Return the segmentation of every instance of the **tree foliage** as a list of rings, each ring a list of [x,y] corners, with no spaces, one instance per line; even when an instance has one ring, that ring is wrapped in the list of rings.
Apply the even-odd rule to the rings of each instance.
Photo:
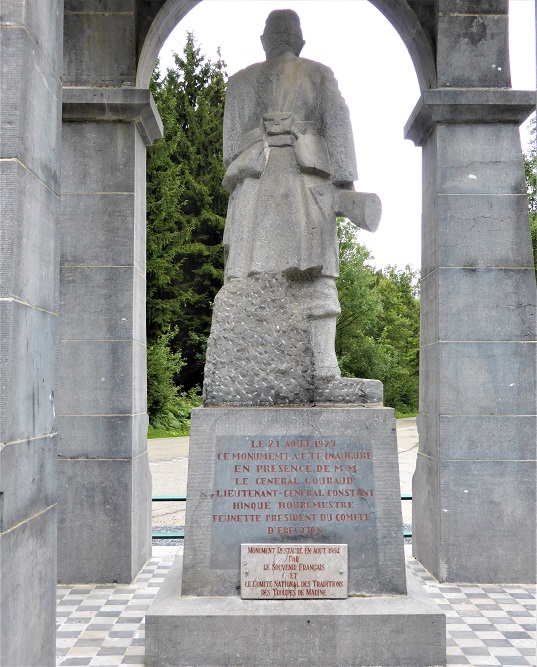
[[[417,273],[408,266],[403,270],[391,266],[377,271],[370,263],[372,258],[367,248],[358,242],[352,225],[346,221],[339,221],[340,253],[340,275],[338,287],[342,312],[337,325],[336,348],[342,372],[344,376],[380,379],[384,385],[385,404],[405,413],[416,412],[418,408],[419,352],[419,295]]]
[[[537,163],[536,130],[536,120],[534,116],[531,122],[530,129],[532,139],[530,147],[528,151],[524,153],[524,165],[528,197],[528,203],[530,227],[535,268],[537,273],[537,185],[536,181]]]
[[[157,66],[150,86],[164,125],[164,138],[158,141],[148,150],[147,163],[147,323],[148,345],[168,345],[170,359],[181,351],[182,363],[175,366],[174,382],[188,389],[202,384],[206,341],[210,330],[213,300],[223,281],[223,252],[221,244],[227,204],[227,194],[221,186],[224,170],[222,159],[222,129],[225,92],[225,65],[220,58],[215,64],[205,59],[190,33],[182,55],[174,54],[175,66],[162,77]],[[158,382],[157,376],[153,374],[151,382]]]

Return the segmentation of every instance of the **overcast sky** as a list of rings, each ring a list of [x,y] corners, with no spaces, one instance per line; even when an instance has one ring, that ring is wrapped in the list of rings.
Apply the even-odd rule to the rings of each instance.
[[[219,46],[229,75],[265,57],[258,37],[263,31],[266,15],[275,8],[292,8],[299,14],[306,43],[301,56],[327,64],[334,72],[351,113],[358,166],[357,190],[377,193],[383,202],[383,217],[378,231],[374,235],[361,231],[358,239],[372,251],[377,268],[395,264],[401,268],[408,264],[419,270],[420,260],[421,173],[421,150],[403,139],[403,128],[419,97],[419,88],[411,59],[401,39],[387,19],[366,0],[203,0],[180,23],[167,41],[160,55],[161,69],[173,66],[172,52],[182,52],[187,31],[192,31],[205,56],[216,61]],[[510,52],[513,89],[535,89],[535,0],[510,0]]]

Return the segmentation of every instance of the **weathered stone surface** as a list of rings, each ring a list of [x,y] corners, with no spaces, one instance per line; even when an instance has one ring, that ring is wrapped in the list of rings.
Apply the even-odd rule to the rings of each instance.
[[[4,0],[1,10],[0,24],[9,28],[18,27],[23,28],[29,35],[32,41],[50,64],[58,79],[61,77],[62,61],[61,39],[63,16],[63,7],[55,0],[8,0]]]
[[[6,26],[2,28],[2,41],[0,45],[0,91],[2,98],[2,112],[0,142],[0,157],[5,158],[17,158],[50,189],[59,195],[59,180],[58,157],[61,133],[61,114],[58,106],[61,100],[61,86],[60,75],[52,67],[27,31],[21,27]],[[57,2],[41,26],[46,36],[58,28],[59,3]],[[50,113],[44,114],[44,108]]]
[[[132,267],[128,266],[75,267],[63,266],[61,270],[61,284],[60,307],[63,314],[62,330],[69,333],[69,337],[74,340],[141,340],[145,343],[145,318],[141,317],[140,308],[145,309],[145,277]],[[110,291],[110,285],[114,285],[114,289]],[[80,308],[80,304],[85,304],[85,308]]]
[[[18,162],[14,160],[0,162],[0,180],[2,184],[0,196],[0,246],[2,250],[2,260],[0,264],[0,298],[13,298],[52,312],[58,312],[58,262],[59,258],[58,239],[55,228],[60,208],[60,198],[46,187]]]
[[[146,451],[148,418],[147,414],[117,415],[73,415],[61,417],[61,427],[58,434],[58,448],[63,458],[99,459],[128,458],[137,456]]]
[[[59,374],[58,415],[73,415],[90,414],[101,415],[114,414],[129,415],[145,411],[145,386],[142,381],[145,365],[146,347],[131,341],[85,341],[67,340],[60,343],[60,353],[62,361]],[[77,369],[76,378],[72,374],[73,367]],[[140,368],[135,368],[134,363],[139,363]]]
[[[422,146],[437,123],[443,122],[452,124],[471,123],[487,123],[493,118],[498,122],[519,124],[525,120],[530,114],[535,105],[535,98],[534,91],[520,90],[512,90],[508,88],[475,88],[452,87],[423,91],[404,128],[404,137],[413,141],[417,145]]]
[[[0,532],[7,531],[23,523],[29,517],[33,517],[56,504],[56,439],[54,435],[4,444],[0,450],[0,487],[2,491],[1,514],[0,519],[1,525]]]
[[[16,301],[0,301],[0,319],[3,337],[0,352],[0,442],[9,442],[55,433],[55,412],[56,366],[55,347],[58,329],[58,318],[54,314],[31,307]]]
[[[439,343],[439,366],[442,370],[442,380],[439,391],[439,414],[485,414],[526,415],[531,414],[535,407],[535,379],[532,371],[536,352],[534,342],[454,342],[452,343]]]
[[[183,592],[187,595],[235,595],[240,584],[239,559],[240,544],[244,542],[306,543],[317,542],[349,543],[349,594],[401,594],[405,592],[395,426],[393,411],[388,408],[369,408],[352,406],[339,408],[282,407],[278,408],[200,408],[193,410],[189,464],[189,480],[185,538],[185,566],[183,574]],[[326,443],[326,451],[339,453],[341,460],[326,459],[322,453],[309,460],[314,467],[311,472],[297,473],[297,484],[283,485],[278,489],[319,489],[324,496],[302,496],[252,497],[257,501],[269,501],[273,505],[257,512],[262,518],[256,522],[236,523],[213,521],[213,515],[242,512],[227,508],[225,489],[240,490],[230,501],[253,501],[248,491],[272,489],[271,484],[256,481],[257,477],[286,476],[269,468],[275,462],[292,464],[292,460],[262,458],[251,462],[251,469],[242,475],[239,470],[229,479],[230,470],[239,462],[248,464],[248,460],[240,457],[240,453],[259,452],[265,457],[273,452],[324,452],[325,447],[313,442]],[[283,519],[270,518],[293,510],[278,507],[278,502],[287,500],[334,501],[349,500],[331,493],[342,488],[372,491],[372,495],[354,495],[348,508],[326,508],[326,512],[333,512],[332,521],[319,515],[314,521],[288,523]],[[285,442],[294,439],[310,440],[311,447],[286,447]],[[345,452],[370,452],[370,456],[354,460],[345,458]],[[248,448],[249,440],[267,439],[266,448]],[[345,481],[335,486],[327,478],[335,477],[345,477]],[[346,514],[357,514],[352,521],[335,518]],[[281,531],[288,526],[301,529],[284,535]],[[361,522],[358,513],[370,513],[369,519]],[[280,446],[268,446],[268,439],[280,441]],[[248,479],[245,483],[236,485],[235,477]],[[348,463],[356,465],[356,470],[349,472]],[[336,472],[336,465],[341,463],[343,472]],[[329,443],[332,439],[337,443],[331,450]],[[301,483],[303,476],[312,478],[307,482]],[[322,528],[322,534],[310,532]],[[247,490],[244,496],[239,493],[242,488]],[[231,459],[237,450],[239,458]]]
[[[528,519],[528,498],[535,497],[535,460],[473,461],[439,461],[420,455],[413,485],[413,496],[419,500],[413,508],[413,530],[417,530],[414,554],[436,578],[442,581],[475,581],[475,573],[479,572],[479,581],[483,583],[520,583],[533,581],[535,576],[535,522]],[[431,536],[438,541],[434,548],[434,539],[424,539],[427,530],[432,530]],[[438,522],[438,511],[441,517]]]
[[[478,14],[485,15],[489,14],[498,15],[506,15],[508,12],[508,0],[439,0],[438,5],[439,12],[443,15],[473,14],[478,15]]]
[[[71,7],[68,0],[65,9],[64,34],[64,86],[90,86],[96,83],[101,86],[134,86],[136,75],[136,31],[134,8],[134,2],[130,2],[128,9],[123,8],[124,3],[113,3],[104,10],[93,6],[88,9],[76,3]]]
[[[421,281],[421,295],[426,304],[422,314],[422,346],[439,340],[448,341],[531,341],[535,312],[534,296],[535,292],[534,268],[457,268],[438,268]],[[479,293],[479,300],[474,298]]]
[[[383,403],[383,384],[378,380],[350,378],[341,378],[331,381],[316,381],[314,391],[314,401],[316,405],[329,404],[357,404],[368,405],[382,407]]]
[[[441,565],[444,554],[441,541],[443,513],[440,498],[441,480],[439,474],[439,460],[428,456],[419,451],[417,456],[416,467],[412,482],[412,554],[418,560],[438,579],[441,580]],[[434,435],[425,431],[423,437]]]
[[[237,279],[227,282],[215,299],[211,332],[208,343],[204,380],[204,405],[262,406],[335,403],[348,404],[382,404],[383,394],[382,383],[377,380],[366,380],[347,378],[315,379],[310,324],[307,316],[308,302],[303,296],[309,285],[287,278],[280,274],[263,274],[244,279]]]
[[[506,13],[494,14],[486,11],[488,3],[484,3],[486,8],[484,13],[479,9],[472,10],[476,4],[474,0],[470,3],[458,3],[459,7],[463,4],[469,5],[469,10],[458,12],[456,6],[451,8],[452,13],[439,13],[438,20],[437,65],[437,87],[488,87],[492,88],[511,87],[508,41],[508,22]]]
[[[146,664],[150,667],[171,667],[196,665],[203,667],[226,664],[238,667],[297,667],[304,664],[320,667],[350,665],[379,665],[396,667],[421,667],[445,664],[445,617],[410,573],[408,579],[409,595],[335,600],[278,601],[241,600],[237,597],[181,597],[181,558],[177,557],[146,617]],[[206,637],[213,637],[215,641],[206,642]]]
[[[62,194],[62,265],[104,266],[125,265],[132,264],[134,253],[134,213],[135,201],[134,193],[110,194],[98,196],[91,194]],[[91,226],[87,226],[88,220],[91,220]]]
[[[518,125],[534,104],[534,92],[490,89],[478,90],[438,90],[425,93],[406,126],[407,136],[423,147],[423,243],[421,316],[419,452],[413,487],[413,553],[440,580],[478,582],[529,580],[535,577],[535,540],[531,528],[526,534],[523,523],[535,524],[535,482],[532,477],[535,455],[535,350],[532,340],[535,332],[535,287]],[[513,542],[517,544],[517,556],[513,564],[510,554]],[[489,36],[501,41],[505,35],[490,30]],[[480,62],[473,73],[468,60],[469,78],[479,74]],[[450,27],[441,21],[439,31]],[[466,40],[463,29],[457,39]],[[495,58],[493,48],[486,57]],[[496,495],[501,487],[501,502]]]
[[[62,192],[67,193],[130,193],[135,191],[135,135],[137,131],[134,123],[108,122],[73,122],[63,122],[62,131],[63,135],[62,166]]]
[[[152,543],[151,539],[152,529],[152,478],[150,470],[147,450],[145,447],[143,452],[133,458],[132,465],[132,489],[130,517],[130,527],[132,532],[131,541],[131,563],[130,580],[134,580],[152,555]],[[143,435],[142,443],[146,445],[146,431],[140,435]],[[135,442],[132,447],[135,448]]]
[[[151,490],[147,459],[137,461],[146,455],[142,454],[138,459],[110,460],[58,459],[58,531],[60,538],[58,556],[58,576],[61,583],[85,582],[106,583],[118,582],[130,583],[150,556],[150,530],[149,509]]]
[[[51,506],[38,515],[30,517],[12,529],[0,534],[0,576],[2,583],[2,594],[0,598],[0,614],[2,618],[0,652],[0,664],[12,667],[54,667],[56,663],[56,625],[55,621],[56,599],[56,506]]]
[[[440,124],[436,129],[438,145],[437,181],[439,194],[509,194],[526,194],[526,189],[518,125],[513,123],[504,124],[500,123],[464,124]],[[494,146],[493,153],[490,146]]]
[[[135,88],[108,88],[78,87],[63,89],[62,108],[64,122],[69,121],[109,121],[134,122],[146,146],[150,146],[156,140],[163,137],[163,125],[150,90]],[[145,151],[139,152],[145,160]]]
[[[518,267],[533,268],[533,259],[528,221],[527,194],[501,195],[442,195],[438,197],[436,209],[428,213],[426,243],[422,248],[422,277],[427,276],[436,266],[453,267]]]
[[[59,388],[60,464],[58,471],[62,498],[59,531],[60,552],[59,576],[62,581],[131,581],[150,556],[151,540],[150,512],[151,485],[147,459],[145,292],[145,148],[160,133],[162,126],[148,90],[86,87],[64,90],[64,203],[62,208],[61,327]],[[107,16],[100,16],[93,5],[76,15],[79,22],[95,20],[100,26]],[[109,501],[111,478],[116,472],[125,490]],[[84,509],[78,507],[80,491],[74,477],[80,474],[82,491],[89,496]],[[112,21],[133,21],[129,13],[113,15]],[[88,555],[92,545],[98,545],[99,556],[92,561]],[[97,57],[86,72],[104,64]],[[72,546],[72,534],[82,547]],[[111,537],[122,532],[122,540]]]
[[[537,425],[534,417],[526,415],[462,416],[441,415],[438,419],[438,427],[442,433],[443,445],[443,455],[446,460],[452,459],[473,461],[480,460],[494,461],[499,451],[503,451],[506,460],[517,461],[532,461],[535,457],[536,429]]]
[[[0,398],[0,581],[0,664],[16,667],[52,667],[55,663],[56,507],[55,464],[56,428],[54,410],[56,383],[56,347],[58,327],[58,271],[57,230],[60,201],[59,164],[61,109],[61,28],[63,4],[60,0],[3,0],[0,10]]]
[[[207,348],[207,357],[204,378],[204,405],[267,405],[311,403],[313,399],[312,355],[308,323],[300,308],[298,301],[300,286],[295,286],[282,275],[271,274],[230,281],[222,288],[215,299],[211,332]]]

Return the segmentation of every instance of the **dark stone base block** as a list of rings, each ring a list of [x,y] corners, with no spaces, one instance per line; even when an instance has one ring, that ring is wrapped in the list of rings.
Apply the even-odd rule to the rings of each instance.
[[[237,597],[181,597],[182,558],[178,556],[146,617],[146,667],[293,667],[297,666],[320,667],[395,667],[432,667],[446,664],[445,631],[445,617],[433,601],[428,599],[413,575],[408,573],[408,596],[353,597],[343,600],[274,601],[241,600]]]

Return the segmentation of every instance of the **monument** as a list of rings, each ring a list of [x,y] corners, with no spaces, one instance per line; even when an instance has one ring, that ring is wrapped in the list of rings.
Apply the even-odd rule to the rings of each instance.
[[[375,195],[355,192],[356,166],[349,114],[331,69],[298,56],[304,44],[298,16],[288,9],[271,12],[261,38],[267,62],[250,66],[229,79],[224,125],[225,186],[231,194],[224,236],[225,283],[215,302],[204,380],[204,405],[192,414],[184,556],[175,562],[146,618],[146,663],[151,667],[237,665],[252,666],[445,665],[445,617],[405,574],[394,411],[382,405],[382,385],[378,380],[341,378],[334,349],[336,319],[340,312],[335,281],[339,272],[336,215],[345,215],[359,226],[374,232],[380,220],[380,202]]]

